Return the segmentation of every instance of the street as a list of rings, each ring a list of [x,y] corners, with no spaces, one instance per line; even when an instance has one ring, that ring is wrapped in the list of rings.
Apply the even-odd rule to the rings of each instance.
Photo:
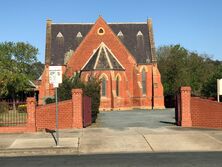
[[[69,167],[73,166],[84,167],[88,166],[93,167],[110,167],[108,166],[117,167],[127,167],[134,166],[132,167],[139,166],[143,167],[147,166],[158,167],[179,167],[177,166],[183,167],[187,166],[192,167],[221,167],[222,163],[222,152],[182,152],[178,153],[134,153],[112,154],[105,154],[83,155],[76,155],[48,156],[26,157],[10,157],[0,158],[0,166],[3,167],[45,167],[43,166],[51,167],[55,167],[60,166]]]

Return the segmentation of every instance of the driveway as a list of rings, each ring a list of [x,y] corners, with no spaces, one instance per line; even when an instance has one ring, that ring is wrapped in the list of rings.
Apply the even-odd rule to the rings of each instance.
[[[168,126],[173,126],[175,125],[175,121],[174,117],[175,117],[174,109],[156,110],[144,110],[134,109],[136,110],[121,111],[103,112],[99,112],[97,120],[93,127],[100,128],[110,128],[119,129],[129,127],[141,127],[154,128],[158,128]]]

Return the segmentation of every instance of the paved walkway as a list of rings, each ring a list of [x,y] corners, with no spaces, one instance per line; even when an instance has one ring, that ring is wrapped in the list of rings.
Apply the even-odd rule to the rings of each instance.
[[[60,136],[60,147],[55,147],[55,143],[50,133],[43,132],[22,134],[0,134],[0,156],[14,156],[37,155],[70,154],[80,154],[123,153],[137,153],[160,152],[169,152],[212,151],[222,151],[222,130],[214,130],[200,129],[184,128],[178,127],[172,124],[173,118],[173,112],[166,112],[160,111],[155,113],[151,112],[149,113],[151,118],[146,117],[146,113],[142,113],[145,111],[141,111],[138,113],[130,113],[135,114],[143,121],[133,121],[130,114],[119,112],[115,114],[111,113],[101,113],[98,123],[89,128],[81,129],[62,130],[59,134]],[[105,116],[106,120],[110,119],[110,121],[106,121],[100,118]],[[111,120],[115,117],[115,121]],[[150,120],[147,122],[144,120]],[[142,117],[138,115],[143,115]],[[105,121],[105,125],[103,121]]]

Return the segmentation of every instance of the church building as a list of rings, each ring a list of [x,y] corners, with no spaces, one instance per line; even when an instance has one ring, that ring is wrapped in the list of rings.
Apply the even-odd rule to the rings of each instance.
[[[39,104],[43,104],[46,98],[54,95],[54,90],[51,84],[49,84],[49,66],[63,66],[63,72],[69,76],[72,76],[77,71],[81,73],[81,79],[87,82],[90,76],[97,76],[101,81],[101,97],[100,110],[120,110],[137,108],[146,109],[164,109],[164,104],[163,87],[161,81],[161,76],[158,69],[154,41],[152,25],[152,20],[148,18],[147,22],[130,22],[108,23],[100,16],[95,23],[54,23],[50,20],[47,20],[46,31],[45,65],[45,69],[41,77],[39,88]]]

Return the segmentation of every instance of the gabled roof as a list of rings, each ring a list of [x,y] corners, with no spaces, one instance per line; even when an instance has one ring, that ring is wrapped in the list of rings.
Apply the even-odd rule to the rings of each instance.
[[[102,42],[89,59],[86,63],[82,68],[81,70],[83,71],[100,70],[124,70],[124,68],[111,51],[106,45]]]
[[[80,44],[79,39],[76,35],[81,33],[82,37],[82,41],[83,40],[94,24],[93,23],[89,23],[83,24],[85,23],[68,24],[70,23],[59,24],[53,23],[51,26],[51,64],[54,65],[63,65],[64,63],[64,59],[65,53],[71,50],[75,51],[79,45]],[[151,57],[152,59],[151,52],[150,41],[148,33],[149,33],[147,23],[143,22],[145,23],[108,23],[109,26],[116,35],[120,32],[123,34],[124,38],[120,38],[123,36],[118,36],[121,40],[121,41],[129,51],[134,57],[138,64],[144,64],[151,63]],[[63,36],[64,44],[64,48],[60,48],[58,47],[58,43],[56,39],[57,35],[60,32]],[[137,35],[138,33],[143,35],[139,35],[140,37],[139,39]]]

